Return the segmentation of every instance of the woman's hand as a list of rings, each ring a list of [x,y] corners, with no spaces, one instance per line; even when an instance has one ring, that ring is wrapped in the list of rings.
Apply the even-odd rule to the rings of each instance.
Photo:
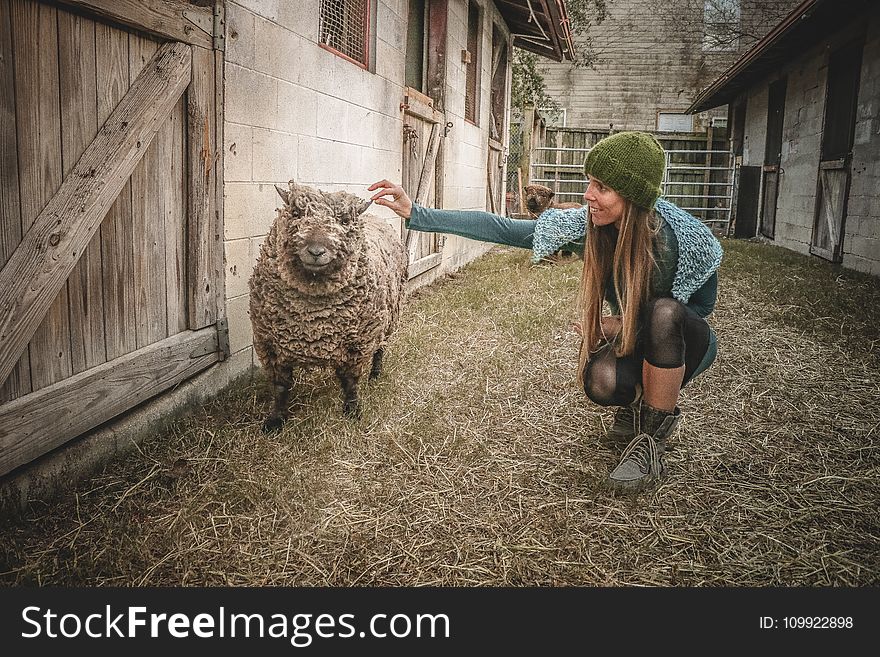
[[[622,316],[603,316],[600,321],[600,326],[604,339],[609,342],[613,341],[622,329]]]
[[[408,220],[410,217],[413,203],[402,187],[384,179],[371,185],[367,191],[381,190],[370,199],[375,203],[389,208],[402,218]],[[392,199],[383,198],[388,196]]]

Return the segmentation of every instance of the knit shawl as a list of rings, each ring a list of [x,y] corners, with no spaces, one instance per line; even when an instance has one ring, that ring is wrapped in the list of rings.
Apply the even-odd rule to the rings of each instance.
[[[672,296],[683,303],[687,303],[693,293],[703,285],[719,267],[723,253],[720,243],[709,228],[697,218],[661,197],[655,204],[655,211],[673,230],[678,242],[679,255],[671,292]],[[535,223],[532,262],[538,262],[568,244],[585,237],[587,206],[575,209],[549,209],[540,214]]]

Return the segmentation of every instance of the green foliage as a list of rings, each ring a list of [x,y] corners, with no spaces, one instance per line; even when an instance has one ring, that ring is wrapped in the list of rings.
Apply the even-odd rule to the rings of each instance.
[[[533,53],[514,47],[512,61],[512,79],[511,100],[512,106],[521,108],[529,104],[539,107],[549,107],[553,109],[558,108],[558,103],[547,95],[544,79],[537,69],[538,56]]]

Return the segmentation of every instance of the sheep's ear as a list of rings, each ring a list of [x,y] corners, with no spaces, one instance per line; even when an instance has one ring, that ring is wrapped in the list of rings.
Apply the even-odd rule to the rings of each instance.
[[[285,190],[277,185],[274,185],[275,188],[279,196],[281,197],[285,204],[289,204],[289,191]]]
[[[369,207],[372,203],[372,200],[359,199],[355,203],[353,207],[354,216],[358,216],[364,213]]]
[[[548,199],[552,199],[555,195],[555,193],[553,190],[549,190],[549,192]]]

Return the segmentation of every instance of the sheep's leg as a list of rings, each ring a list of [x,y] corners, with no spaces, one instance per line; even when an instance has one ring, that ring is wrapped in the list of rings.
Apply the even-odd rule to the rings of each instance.
[[[272,411],[264,423],[262,428],[265,433],[273,432],[281,428],[288,415],[288,407],[290,398],[291,386],[291,381],[290,372],[286,372],[286,376],[279,376],[273,377],[274,402]]]
[[[372,380],[381,376],[383,364],[384,348],[380,348],[373,354],[371,370],[368,378]]]
[[[343,411],[345,415],[354,419],[360,419],[361,415],[361,406],[358,395],[358,387],[359,377],[357,373],[350,368],[342,367],[336,368],[336,374],[340,382],[344,396]]]

